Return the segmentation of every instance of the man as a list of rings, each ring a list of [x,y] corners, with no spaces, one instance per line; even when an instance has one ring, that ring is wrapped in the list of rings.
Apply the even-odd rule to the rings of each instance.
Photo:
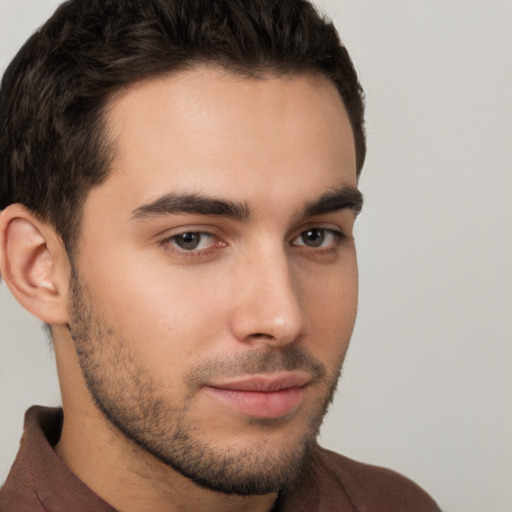
[[[362,92],[353,66],[333,27],[304,0],[188,0],[72,0],[62,5],[45,25],[30,38],[6,71],[0,92],[1,272],[14,297],[51,329],[62,394],[63,409],[32,408],[28,412],[19,454],[0,494],[0,510],[243,511],[436,511],[437,505],[415,484],[391,471],[361,464],[320,448],[315,440],[338,380],[355,319],[357,296],[357,265],[352,229],[363,200],[356,183],[364,161],[365,145]]]

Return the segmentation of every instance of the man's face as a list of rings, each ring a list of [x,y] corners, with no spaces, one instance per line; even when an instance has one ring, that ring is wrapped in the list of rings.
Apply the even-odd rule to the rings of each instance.
[[[105,182],[91,191],[86,201],[76,257],[70,325],[82,371],[93,399],[114,426],[146,451],[203,486],[226,492],[253,494],[274,492],[295,478],[313,442],[335,388],[355,320],[357,289],[357,267],[352,231],[358,205],[354,147],[349,120],[333,84],[307,75],[249,79],[210,67],[198,68],[131,86],[115,98],[107,115],[107,132],[114,145],[112,172]]]

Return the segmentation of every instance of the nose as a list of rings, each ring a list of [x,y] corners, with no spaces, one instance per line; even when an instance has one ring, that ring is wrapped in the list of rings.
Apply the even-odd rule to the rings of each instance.
[[[252,257],[250,262],[244,265],[243,273],[238,281],[239,285],[236,297],[237,301],[231,318],[231,331],[240,342],[257,343],[278,347],[297,341],[309,331],[310,327],[309,319],[301,302],[299,282],[293,278],[285,251],[281,249],[272,254],[268,251]]]

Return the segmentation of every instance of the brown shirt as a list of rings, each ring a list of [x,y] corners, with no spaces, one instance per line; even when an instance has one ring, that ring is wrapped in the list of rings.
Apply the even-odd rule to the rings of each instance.
[[[434,501],[418,486],[404,477],[389,470],[360,463],[316,446],[313,451],[303,477],[294,490],[289,490],[280,497],[277,509],[281,512],[441,512]],[[92,491],[68,469],[52,448],[59,439],[62,422],[62,410],[40,407],[32,407],[26,412],[24,433],[18,454],[5,483],[0,492],[0,512],[116,512],[113,508]]]

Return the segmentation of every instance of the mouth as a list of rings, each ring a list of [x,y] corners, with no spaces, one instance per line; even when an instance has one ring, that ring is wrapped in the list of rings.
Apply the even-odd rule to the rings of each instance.
[[[282,372],[278,374],[264,375],[251,375],[241,378],[227,379],[210,383],[204,387],[205,391],[222,404],[243,414],[258,418],[264,418],[268,419],[281,417],[291,414],[298,409],[303,400],[305,389],[312,379],[310,375],[304,372]]]

